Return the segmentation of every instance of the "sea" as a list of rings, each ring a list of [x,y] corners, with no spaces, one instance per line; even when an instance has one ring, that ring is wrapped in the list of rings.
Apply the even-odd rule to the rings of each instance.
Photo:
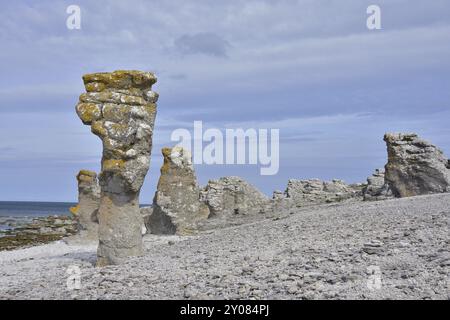
[[[76,203],[60,202],[20,202],[0,201],[0,231],[10,230],[23,224],[31,222],[34,218],[50,216],[61,216],[70,215],[69,208],[76,205]]]

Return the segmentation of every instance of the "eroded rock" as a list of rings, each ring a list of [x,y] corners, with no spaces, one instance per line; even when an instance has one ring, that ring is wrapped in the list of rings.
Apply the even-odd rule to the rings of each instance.
[[[157,79],[152,73],[137,71],[116,71],[111,73],[97,73],[85,75],[83,79],[87,93],[82,94],[76,109],[78,115],[85,125],[91,125],[91,131],[101,139],[103,144],[102,170],[99,176],[99,181],[101,189],[101,197],[98,215],[99,221],[99,231],[98,266],[122,263],[127,257],[138,256],[143,253],[142,242],[142,219],[139,207],[139,193],[146,175],[149,169],[153,130],[156,113],[156,102],[159,96],[151,90],[152,85],[156,83]]]
[[[389,185],[385,181],[385,173],[384,169],[377,169],[372,176],[367,179],[367,185],[363,191],[364,201],[372,201],[385,200],[391,198],[393,198],[393,194],[391,189]]]
[[[202,190],[201,195],[203,201],[207,204],[210,209],[211,214],[211,218],[216,217],[231,217],[237,215],[246,215],[258,213],[264,213],[270,209],[270,200],[262,193],[253,186],[242,179],[238,177],[224,177],[217,180],[213,180],[209,181],[206,187]]]
[[[208,207],[200,201],[200,190],[198,186],[190,152],[180,147],[163,148],[162,153],[164,157],[164,163],[161,169],[161,173],[153,203],[153,210],[148,222],[147,227],[153,234],[175,234],[184,235],[194,233],[197,229],[197,223],[208,218],[210,213]]]
[[[336,179],[330,182],[317,179],[302,180],[290,179],[287,188],[283,195],[278,192],[274,195],[274,200],[289,202],[297,207],[302,206],[314,205],[341,201],[356,197],[360,194],[360,187],[356,185],[352,186],[347,184],[341,180]]]
[[[79,226],[79,231],[89,238],[98,238],[98,211],[100,200],[100,188],[98,183],[97,174],[94,172],[86,170],[81,170],[77,176],[78,186],[78,205],[70,209],[71,213],[75,216]]]
[[[405,197],[435,193],[450,192],[450,171],[448,167],[449,162],[441,150],[432,144],[418,137],[418,135],[413,133],[409,134],[401,134],[386,134],[384,138],[387,145],[388,156],[388,160],[385,177],[386,181],[390,186],[395,196],[400,197]]]

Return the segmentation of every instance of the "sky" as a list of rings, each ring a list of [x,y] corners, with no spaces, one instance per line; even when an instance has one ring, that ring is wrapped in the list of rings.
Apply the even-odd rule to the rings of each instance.
[[[305,0],[153,1],[136,0],[122,1],[18,1],[1,2],[0,24],[0,201],[77,201],[76,173],[81,169],[100,170],[101,142],[76,116],[75,107],[84,88],[81,77],[86,73],[131,69],[155,72],[159,80],[153,89],[160,94],[150,169],[141,193],[141,203],[151,203],[162,163],[161,148],[175,144],[169,139],[173,130],[180,128],[192,129],[194,120],[203,121],[204,128],[259,128],[280,130],[280,169],[277,175],[261,176],[258,165],[195,165],[199,183],[203,185],[210,179],[233,175],[242,177],[270,196],[273,190],[284,190],[289,179],[319,178],[327,180],[338,178],[350,183],[364,182],[374,169],[385,166],[387,156],[383,136],[385,132],[414,132],[437,145],[450,156],[450,3],[446,0]],[[78,5],[81,10],[81,30],[69,30],[66,25],[68,5]],[[369,30],[366,25],[368,6],[373,4],[381,8],[381,30]]]

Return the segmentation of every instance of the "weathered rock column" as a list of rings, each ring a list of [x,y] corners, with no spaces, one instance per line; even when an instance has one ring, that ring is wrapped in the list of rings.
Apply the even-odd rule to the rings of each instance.
[[[197,223],[207,219],[210,213],[207,205],[200,201],[200,189],[198,186],[190,152],[180,147],[163,148],[162,153],[164,157],[164,163],[161,169],[161,175],[158,184],[153,203],[153,210],[148,222],[151,233],[158,234],[169,234],[188,235],[196,232],[197,228]]]
[[[103,145],[102,170],[99,176],[101,195],[99,210],[99,229],[98,266],[122,263],[128,256],[140,256],[143,252],[142,239],[142,219],[139,208],[139,193],[149,168],[154,124],[156,113],[156,102],[159,96],[150,89],[157,80],[152,73],[136,71],[116,71],[111,73],[98,73],[85,75],[83,79],[87,93],[81,95],[79,103],[76,108],[77,113],[84,124],[91,126],[91,131],[102,139]]]
[[[432,144],[418,137],[418,135],[413,133],[409,134],[388,134],[383,138],[387,145],[388,157],[388,162],[386,166],[385,180],[391,188],[395,196],[400,197],[406,197],[429,194],[446,192],[450,192],[450,171],[448,167],[448,158],[446,158],[441,150]]]
[[[71,208],[72,214],[76,217],[80,233],[89,238],[98,238],[98,211],[100,200],[100,188],[98,183],[97,174],[94,172],[86,170],[81,170],[77,176],[79,197],[78,195],[78,206]]]

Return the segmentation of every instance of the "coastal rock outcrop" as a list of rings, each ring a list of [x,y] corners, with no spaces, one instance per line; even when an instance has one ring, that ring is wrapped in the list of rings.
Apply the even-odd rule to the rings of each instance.
[[[210,180],[205,188],[201,192],[201,198],[209,207],[211,214],[211,218],[220,217],[224,218],[239,215],[248,215],[258,213],[264,213],[270,209],[270,200],[262,193],[249,183],[239,177],[223,177],[217,180]]]
[[[283,195],[279,191],[274,194],[274,201],[287,201],[296,206],[304,206],[322,204],[326,203],[337,202],[356,197],[360,194],[360,186],[352,186],[347,184],[341,180],[336,179],[330,182],[317,179],[302,180],[290,179],[288,183],[286,190]]]
[[[373,201],[384,200],[395,197],[394,196],[390,187],[385,181],[385,173],[384,169],[376,169],[372,176],[367,179],[367,185],[363,191],[363,196],[365,201]]]
[[[192,162],[192,157],[190,152],[180,147],[163,148],[162,153],[164,157],[164,163],[161,169],[161,173],[153,203],[153,210],[148,220],[147,227],[152,234],[173,234],[184,235],[194,233],[197,229],[197,223],[208,218],[210,213],[207,205],[200,201],[200,192]]]
[[[89,238],[98,238],[98,211],[100,200],[100,188],[98,183],[97,174],[94,172],[86,170],[81,170],[77,176],[78,186],[78,205],[70,209],[71,213],[75,216],[78,226],[79,231]]]
[[[82,94],[76,109],[78,115],[84,124],[91,126],[91,131],[101,139],[103,144],[102,170],[99,176],[101,195],[98,215],[99,225],[99,241],[97,265],[119,264],[128,257],[142,255],[143,251],[142,240],[142,219],[139,206],[139,193],[149,168],[152,145],[152,140],[158,94],[150,90],[157,80],[153,73],[137,71],[116,71],[109,73],[96,73],[83,76],[84,83],[87,93]]]
[[[385,180],[390,186],[395,196],[400,197],[405,197],[428,194],[450,192],[450,179],[449,160],[446,158],[441,150],[432,144],[418,137],[418,135],[413,133],[409,134],[388,134],[383,137],[387,145],[388,157],[388,162],[386,166]]]

